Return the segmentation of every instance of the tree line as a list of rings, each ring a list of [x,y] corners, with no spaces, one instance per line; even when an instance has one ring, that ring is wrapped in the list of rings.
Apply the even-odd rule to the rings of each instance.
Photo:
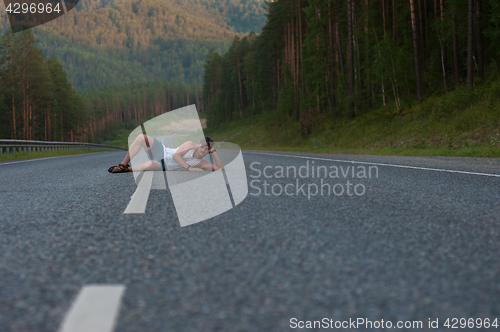
[[[194,85],[178,84],[158,81],[156,82],[139,83],[90,91],[81,96],[85,99],[85,106],[93,112],[90,117],[88,126],[89,140],[96,135],[101,139],[113,139],[117,129],[123,128],[128,130],[132,130],[140,124],[154,117],[173,110],[189,105],[195,104],[199,113],[204,113],[204,106],[201,99],[202,91],[202,87],[198,85]]]
[[[17,34],[10,32],[5,33],[0,40],[0,115],[1,119],[0,134],[2,138],[6,138],[30,140],[74,140],[77,133],[82,130],[84,113],[77,112],[81,100],[69,82],[62,66],[56,58],[47,59],[36,45],[36,41],[29,29]]]
[[[46,58],[29,29],[16,34],[8,31],[0,39],[0,138],[35,140],[83,142],[99,142],[106,138],[111,139],[115,129],[120,127],[132,129],[142,122],[162,113],[191,104],[196,103],[199,111],[203,111],[204,107],[201,101],[201,86],[160,82],[138,83],[98,90],[91,90],[79,95],[72,86],[62,65],[57,58]]]
[[[500,3],[486,0],[411,0],[407,1],[377,0],[281,0],[268,3],[267,22],[260,35],[251,34],[242,38],[235,37],[228,51],[222,55],[212,50],[207,56],[204,65],[203,99],[206,104],[209,120],[218,124],[249,115],[270,110],[280,110],[283,114],[300,122],[303,135],[307,135],[314,125],[326,117],[353,117],[383,105],[391,105],[400,112],[434,93],[444,93],[463,86],[468,89],[487,79],[487,75],[498,78],[498,63],[500,52]]]

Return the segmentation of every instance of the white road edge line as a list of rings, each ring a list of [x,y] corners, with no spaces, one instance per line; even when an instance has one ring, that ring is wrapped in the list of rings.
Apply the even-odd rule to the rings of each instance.
[[[144,214],[145,212],[149,196],[152,185],[152,181],[154,172],[144,172],[143,176],[138,185],[136,190],[132,196],[130,201],[123,214]]]
[[[58,156],[41,158],[17,161],[14,162],[0,163],[0,166],[5,165],[21,163],[28,162],[43,160],[59,158],[75,156],[79,156],[93,154],[102,153],[104,152],[94,152],[90,153],[86,153],[69,155],[62,156]]]
[[[349,163],[353,163],[369,165],[394,167],[403,168],[423,170],[436,171],[454,173],[464,174],[485,176],[496,177],[500,177],[500,174],[493,174],[473,172],[462,171],[442,169],[430,168],[412,166],[400,165],[377,163],[365,162],[357,161],[341,160],[322,158],[313,157],[299,156],[280,154],[265,153],[251,152],[246,152],[244,153],[255,154],[268,155],[285,157],[289,157],[305,159],[312,159],[316,160],[329,161]]]
[[[62,322],[58,332],[112,332],[118,315],[122,297],[125,290],[125,285],[87,285],[81,289]]]

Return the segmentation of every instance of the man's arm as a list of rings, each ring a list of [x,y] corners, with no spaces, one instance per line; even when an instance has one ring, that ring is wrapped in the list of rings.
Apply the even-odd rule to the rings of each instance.
[[[203,160],[199,162],[195,167],[200,168],[206,171],[218,170],[222,170],[223,168],[224,167],[220,168],[206,161]]]
[[[222,170],[224,169],[224,166],[220,158],[217,153],[217,151],[213,151],[211,155],[212,155],[216,165],[216,168]]]

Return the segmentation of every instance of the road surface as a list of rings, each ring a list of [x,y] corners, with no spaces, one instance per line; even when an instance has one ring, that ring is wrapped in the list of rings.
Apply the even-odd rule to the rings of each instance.
[[[232,210],[211,219],[185,227],[180,227],[169,190],[151,190],[145,214],[123,214],[137,187],[131,173],[109,174],[106,169],[122,160],[123,152],[99,153],[0,164],[0,331],[77,331],[69,324],[84,313],[89,321],[108,331],[290,331],[292,322],[318,321],[325,318],[341,322],[359,318],[374,321],[421,321],[425,331],[429,320],[439,319],[439,330],[447,330],[442,326],[447,318],[500,318],[500,161],[496,159],[293,154],[261,151],[244,151],[249,187],[249,196]],[[314,167],[325,166],[331,173],[336,167],[340,176],[293,177],[292,170],[314,163]],[[337,184],[336,193],[312,195],[315,187],[327,183],[332,187]],[[290,171],[288,178],[279,175],[280,166]],[[360,172],[374,166],[371,179]],[[351,196],[347,192],[347,180],[351,183]],[[97,310],[97,302],[106,308]]]

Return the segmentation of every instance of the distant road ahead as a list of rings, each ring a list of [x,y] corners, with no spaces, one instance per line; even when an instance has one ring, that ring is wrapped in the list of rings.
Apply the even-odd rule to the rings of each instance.
[[[290,331],[290,320],[311,321],[326,318],[338,321],[360,318],[376,321],[422,321],[424,326],[438,317],[441,331],[446,318],[500,318],[500,161],[496,159],[332,155],[312,155],[247,150],[244,155],[250,187],[248,197],[233,210],[201,223],[180,228],[168,189],[151,191],[145,215],[123,215],[136,186],[131,174],[109,174],[106,169],[122,160],[123,152],[89,154],[32,161],[0,164],[0,331],[57,331],[84,287],[92,284],[109,285],[108,294],[116,295],[109,303],[120,304],[113,331]],[[347,191],[347,180],[357,195],[311,194],[327,182],[339,194],[341,186]],[[293,171],[312,163],[321,176],[293,177]],[[371,166],[378,168],[378,177],[358,177]],[[333,173],[337,167],[339,178],[324,177],[324,168]],[[280,167],[289,168],[289,178],[280,176]],[[89,291],[82,299],[93,300]]]

